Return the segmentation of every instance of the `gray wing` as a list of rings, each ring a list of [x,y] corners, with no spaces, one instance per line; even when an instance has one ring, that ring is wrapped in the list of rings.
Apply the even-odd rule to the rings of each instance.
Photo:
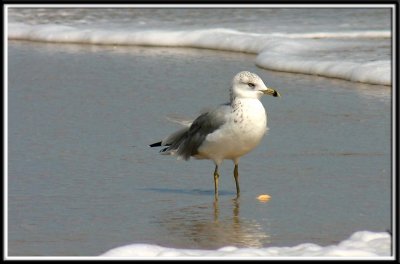
[[[205,139],[207,135],[213,132],[223,125],[226,121],[226,116],[230,111],[230,107],[228,104],[224,104],[213,110],[205,112],[195,119],[189,128],[185,128],[178,131],[173,134],[164,140],[163,139],[163,143],[169,147],[163,149],[161,152],[171,152],[175,151],[178,155],[187,160],[192,156],[198,154],[198,149],[201,145]]]

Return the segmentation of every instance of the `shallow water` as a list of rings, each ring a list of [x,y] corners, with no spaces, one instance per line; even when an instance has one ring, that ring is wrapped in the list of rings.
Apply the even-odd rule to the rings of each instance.
[[[306,242],[328,245],[345,239],[357,230],[383,231],[391,227],[391,94],[390,87],[360,84],[327,78],[262,70],[254,66],[254,56],[247,54],[190,49],[35,44],[12,41],[9,45],[8,92],[8,235],[9,255],[52,255],[83,256],[98,255],[114,247],[135,243],[150,243],[168,247],[210,249],[231,245],[242,247],[291,246]],[[172,157],[159,155],[156,150],[146,146],[180,127],[167,121],[166,116],[195,117],[203,108],[226,102],[231,78],[240,70],[254,71],[282,94],[281,98],[264,97],[262,101],[268,112],[269,133],[258,148],[240,160],[241,197],[236,201],[232,162],[226,160],[220,170],[220,201],[215,205],[213,194],[213,164],[209,161],[178,161]],[[261,204],[255,197],[265,193],[272,197],[270,201]]]

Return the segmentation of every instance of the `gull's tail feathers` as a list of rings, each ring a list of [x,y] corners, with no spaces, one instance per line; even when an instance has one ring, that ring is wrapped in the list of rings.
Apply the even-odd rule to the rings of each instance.
[[[165,138],[163,140],[149,145],[151,147],[157,147],[166,146],[166,147],[160,150],[160,153],[164,155],[171,155],[178,156],[178,160],[182,158],[186,160],[190,159],[190,155],[182,154],[179,150],[179,149],[186,139],[188,133],[189,127],[186,127],[180,130],[179,130]]]

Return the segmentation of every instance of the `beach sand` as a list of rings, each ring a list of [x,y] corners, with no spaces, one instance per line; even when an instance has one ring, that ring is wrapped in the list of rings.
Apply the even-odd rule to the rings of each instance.
[[[391,228],[391,87],[370,85],[305,75],[268,71],[255,67],[254,55],[196,49],[63,45],[22,42],[9,42],[8,53],[8,256],[96,256],[116,247],[134,243],[147,243],[179,248],[214,249],[229,245],[241,247],[292,246],[307,242],[325,245],[339,242],[360,230],[381,232]],[[280,91],[281,98],[265,97],[262,101],[268,112],[269,132],[257,149],[241,159],[240,168],[241,198],[236,202],[232,161],[225,161],[220,171],[220,202],[214,204],[213,165],[210,161],[178,161],[174,158],[161,155],[147,146],[180,127],[166,119],[167,115],[194,118],[204,108],[227,102],[231,78],[242,69],[258,73],[268,85]],[[268,202],[261,202],[255,198],[262,194],[272,196]]]

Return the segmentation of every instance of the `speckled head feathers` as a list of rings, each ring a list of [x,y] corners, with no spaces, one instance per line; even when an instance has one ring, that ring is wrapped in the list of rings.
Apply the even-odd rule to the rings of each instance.
[[[235,75],[232,81],[232,86],[230,91],[231,99],[232,100],[237,97],[242,98],[252,98],[259,99],[263,94],[263,90],[268,89],[260,77],[256,74],[248,71],[242,71]]]
[[[261,79],[257,74],[249,72],[250,71],[243,71],[236,74],[233,80],[234,83],[246,83],[246,84],[250,82],[256,82]]]

